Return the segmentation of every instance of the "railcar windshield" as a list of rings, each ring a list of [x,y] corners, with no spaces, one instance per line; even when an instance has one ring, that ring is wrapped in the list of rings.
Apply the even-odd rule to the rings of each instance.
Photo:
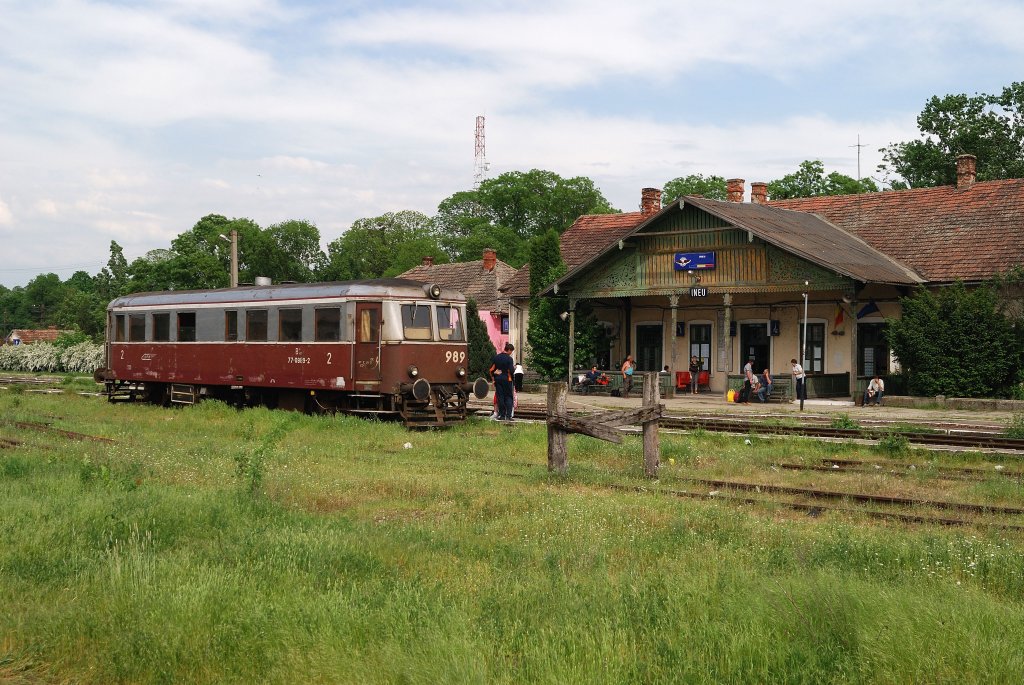
[[[431,319],[431,306],[424,304],[406,304],[402,306],[402,316],[404,336],[406,340],[432,340]]]
[[[437,305],[437,309],[438,329],[441,340],[454,341],[463,341],[465,338],[460,307],[454,306]]]

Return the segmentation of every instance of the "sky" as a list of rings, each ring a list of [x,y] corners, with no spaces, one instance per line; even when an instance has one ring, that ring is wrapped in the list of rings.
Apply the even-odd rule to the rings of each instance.
[[[263,227],[295,218],[316,223],[326,247],[357,219],[410,209],[433,215],[442,199],[473,186],[475,118],[485,115],[488,176],[536,168],[592,179],[614,208],[638,210],[640,191],[692,173],[767,182],[793,172],[803,160],[822,160],[827,170],[855,176],[877,176],[881,147],[919,137],[915,118],[932,95],[997,93],[1024,74],[1024,3],[1019,0],[861,0],[857,3],[787,0],[768,3],[677,0],[545,0],[450,2],[215,0],[0,0],[0,285],[23,285],[40,273],[99,272],[117,240],[129,261],[168,244],[207,214],[250,218]]]

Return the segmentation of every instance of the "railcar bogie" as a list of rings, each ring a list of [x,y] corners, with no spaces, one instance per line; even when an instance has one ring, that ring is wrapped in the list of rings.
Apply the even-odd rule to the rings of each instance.
[[[413,281],[392,279],[338,283],[253,286],[230,289],[139,294],[118,298],[109,305],[105,367],[96,371],[96,379],[105,383],[109,400],[142,400],[161,405],[191,404],[205,398],[216,398],[241,407],[257,405],[310,412],[337,412],[400,419],[408,426],[443,426],[466,419],[469,396],[486,397],[486,381],[469,384],[464,298],[460,293]]]

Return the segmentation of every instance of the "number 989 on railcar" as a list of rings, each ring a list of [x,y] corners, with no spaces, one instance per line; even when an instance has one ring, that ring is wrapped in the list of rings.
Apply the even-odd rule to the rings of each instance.
[[[489,391],[485,379],[468,380],[466,301],[461,293],[410,280],[388,279],[332,283],[243,286],[239,288],[133,294],[113,300],[107,310],[106,365],[95,373],[96,380],[104,383],[110,401],[142,399],[159,404],[191,404],[207,396],[242,406],[260,405],[312,412],[323,411],[400,419],[408,426],[441,426],[465,420],[470,393],[484,399]]]

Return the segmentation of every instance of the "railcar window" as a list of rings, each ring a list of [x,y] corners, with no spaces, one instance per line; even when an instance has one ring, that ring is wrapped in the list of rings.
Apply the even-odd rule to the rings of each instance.
[[[341,312],[340,308],[324,308],[315,310],[315,341],[322,342],[334,342],[340,340],[340,334]]]
[[[302,342],[302,309],[281,309],[279,312],[279,333],[278,340],[281,342]]]
[[[153,341],[170,341],[170,313],[152,314],[153,336]]]
[[[379,334],[378,310],[365,309],[360,311],[359,321],[358,342],[377,342]]]
[[[464,333],[459,308],[455,307],[439,306],[437,308],[438,327],[441,340],[458,341],[464,341]]]
[[[114,340],[117,342],[124,342],[126,339],[126,319],[125,315],[115,315],[115,331]]]
[[[177,338],[178,342],[192,342],[196,340],[196,313],[180,313],[177,315],[178,331]]]
[[[238,341],[238,310],[229,310],[225,312],[225,341]]]
[[[415,304],[413,305],[402,305],[402,314],[404,334],[405,339],[410,340],[432,340],[431,325],[431,311],[432,307],[429,305]]]
[[[265,310],[251,310],[246,312],[246,341],[266,341],[268,328],[268,312]]]
[[[129,316],[129,341],[136,342],[141,341],[145,341],[145,314],[133,314]]]

